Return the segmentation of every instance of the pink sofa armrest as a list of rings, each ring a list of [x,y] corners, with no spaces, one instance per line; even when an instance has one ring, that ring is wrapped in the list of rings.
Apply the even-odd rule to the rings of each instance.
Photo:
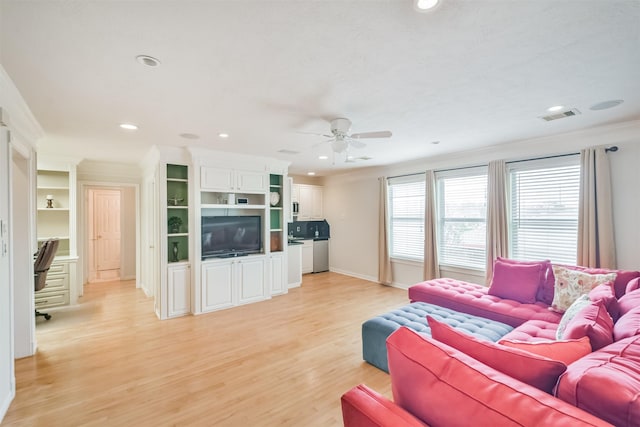
[[[386,426],[401,427],[405,426],[410,427],[423,427],[427,426],[409,413],[392,402],[382,395],[362,384],[361,384],[344,393],[341,399],[344,427],[379,427]]]

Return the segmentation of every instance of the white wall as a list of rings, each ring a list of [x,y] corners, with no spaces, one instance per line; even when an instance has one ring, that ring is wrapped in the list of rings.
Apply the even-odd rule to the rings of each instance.
[[[13,292],[14,310],[26,308],[31,315],[25,316],[15,316],[14,331],[15,357],[20,358],[32,355],[35,351],[36,342],[35,335],[35,321],[33,313],[35,309],[34,298],[33,255],[35,250],[31,233],[32,225],[32,216],[24,214],[34,211],[31,194],[33,170],[32,158],[26,158],[18,151],[13,149],[11,155],[11,183],[12,195],[11,199],[12,227],[14,235],[20,238],[13,238],[13,274],[15,286]]]
[[[32,299],[25,306],[21,306],[21,300],[13,301],[14,291],[19,285],[13,275],[13,266],[23,266],[28,269],[27,262],[33,263],[32,254],[28,253],[28,259],[24,261],[24,251],[13,252],[13,241],[18,236],[26,240],[32,240],[35,235],[35,220],[27,221],[28,233],[22,235],[23,229],[13,230],[13,223],[5,222],[7,229],[3,234],[0,245],[5,244],[12,259],[12,266],[8,262],[9,255],[3,256],[0,251],[0,420],[2,420],[15,393],[14,365],[15,349],[15,324],[28,325],[30,320],[34,316]],[[20,142],[16,147],[24,157],[28,157],[35,152],[36,141],[42,136],[42,130],[18,91],[2,66],[0,64],[0,110],[2,114],[2,123],[11,130],[12,141]],[[8,148],[8,142],[3,132],[0,143],[0,217],[4,221],[8,221],[12,206],[9,181],[9,168],[11,153]],[[29,188],[35,188],[35,171],[32,166]],[[36,334],[33,327],[29,335],[20,338],[28,340]],[[25,191],[22,195],[29,198],[32,194]],[[32,247],[35,247],[35,241],[31,241]]]
[[[640,269],[640,229],[637,212],[640,205],[640,120],[532,140],[520,141],[461,153],[457,153],[386,167],[362,169],[348,174],[325,177],[324,182],[324,208],[327,219],[332,228],[330,265],[332,270],[360,277],[377,278],[378,264],[377,259],[378,177],[420,172],[429,169],[438,169],[483,164],[496,159],[512,160],[573,152],[585,147],[600,145],[617,145],[620,149],[617,153],[609,153],[612,170],[615,235],[619,269]],[[405,287],[422,280],[422,265],[415,263],[400,262],[393,264],[394,285]],[[462,272],[446,271],[443,275],[482,283],[484,275],[470,276]]]

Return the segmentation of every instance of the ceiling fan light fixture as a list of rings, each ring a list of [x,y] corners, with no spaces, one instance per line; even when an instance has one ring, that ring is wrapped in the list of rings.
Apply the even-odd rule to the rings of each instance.
[[[348,142],[343,139],[335,139],[337,140],[331,142],[331,146],[333,151],[336,153],[340,153],[344,152],[347,148],[348,146]]]
[[[414,0],[414,7],[417,11],[421,12],[425,12],[433,10],[440,2],[439,0]]]

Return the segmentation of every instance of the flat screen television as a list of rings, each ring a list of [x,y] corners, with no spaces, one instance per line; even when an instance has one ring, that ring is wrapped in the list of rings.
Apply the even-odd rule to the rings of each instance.
[[[261,252],[261,216],[203,216],[201,226],[201,248],[202,258],[238,256]]]

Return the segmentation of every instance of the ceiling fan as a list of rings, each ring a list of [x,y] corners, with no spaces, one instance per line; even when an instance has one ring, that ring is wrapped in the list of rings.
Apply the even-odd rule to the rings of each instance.
[[[322,143],[328,142],[333,152],[338,154],[348,152],[349,148],[362,148],[367,145],[361,139],[368,139],[389,138],[392,136],[392,132],[388,131],[383,131],[367,132],[350,134],[351,122],[349,119],[343,118],[337,118],[330,121],[330,128],[331,134],[313,134],[332,138]]]

